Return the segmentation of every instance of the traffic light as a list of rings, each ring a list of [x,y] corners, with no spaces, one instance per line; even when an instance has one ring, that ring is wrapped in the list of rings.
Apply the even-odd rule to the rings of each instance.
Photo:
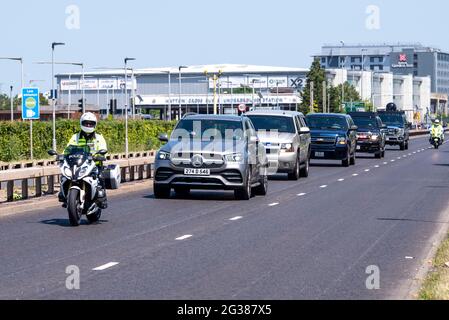
[[[78,102],[78,104],[79,112],[82,113],[84,112],[84,103],[83,99],[79,99]]]

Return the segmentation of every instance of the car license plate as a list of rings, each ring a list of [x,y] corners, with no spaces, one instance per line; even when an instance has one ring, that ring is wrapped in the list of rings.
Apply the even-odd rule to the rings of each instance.
[[[361,150],[361,146],[359,145],[357,145],[357,150]]]
[[[315,157],[325,158],[323,157],[325,156],[324,152],[315,152]]]
[[[185,169],[184,171],[184,175],[204,176],[209,176],[210,174],[210,170],[208,169]]]

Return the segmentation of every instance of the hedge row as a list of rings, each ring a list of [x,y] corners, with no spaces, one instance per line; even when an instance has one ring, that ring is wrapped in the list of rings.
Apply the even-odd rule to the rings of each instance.
[[[29,139],[30,135],[28,122],[0,122],[0,161],[6,162],[26,160],[30,158],[30,146]],[[175,122],[135,120],[129,120],[129,152],[154,150],[160,147],[160,143],[157,136],[161,133],[170,133],[173,129]],[[125,153],[125,125],[124,121],[116,120],[99,121],[97,132],[103,134],[108,144],[109,153]],[[52,122],[35,121],[33,124],[33,151],[35,159],[48,159],[47,151],[52,148]],[[58,152],[62,152],[72,135],[80,130],[79,125],[79,121],[71,120],[58,120],[56,124],[56,135]]]

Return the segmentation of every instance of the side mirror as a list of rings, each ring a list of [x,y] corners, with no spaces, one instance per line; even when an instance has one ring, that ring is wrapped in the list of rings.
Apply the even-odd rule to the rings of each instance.
[[[50,156],[57,156],[58,155],[56,151],[52,150],[49,150],[48,153]]]
[[[158,138],[161,142],[168,142],[169,140],[169,138],[167,134],[160,134]]]
[[[304,127],[300,128],[299,134],[303,135],[304,134],[308,134],[312,131],[309,130],[311,129],[307,127]]]
[[[97,154],[102,155],[103,155],[103,156],[107,154],[108,152],[108,151],[103,149],[99,151],[98,150]]]
[[[350,127],[350,131],[357,131],[358,130],[358,126],[354,125]]]

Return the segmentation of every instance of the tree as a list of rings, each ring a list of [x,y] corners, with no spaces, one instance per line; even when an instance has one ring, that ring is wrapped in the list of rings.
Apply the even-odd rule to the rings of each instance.
[[[332,87],[328,90],[330,90],[330,108],[331,112],[338,113],[344,112],[343,103],[346,102],[357,102],[361,100],[360,96],[358,92],[354,86],[347,82],[346,81],[343,85],[341,84],[336,87]],[[342,101],[342,93],[344,94],[344,101]],[[344,86],[344,91],[342,92],[342,86]]]
[[[314,84],[314,112],[318,112],[319,108],[322,112],[323,100],[323,87],[322,85],[326,78],[325,70],[321,66],[320,60],[316,58],[313,62],[309,72],[307,75],[307,82],[305,88],[301,94],[302,102],[299,109],[305,114],[309,114],[310,110],[311,86],[312,81]]]

